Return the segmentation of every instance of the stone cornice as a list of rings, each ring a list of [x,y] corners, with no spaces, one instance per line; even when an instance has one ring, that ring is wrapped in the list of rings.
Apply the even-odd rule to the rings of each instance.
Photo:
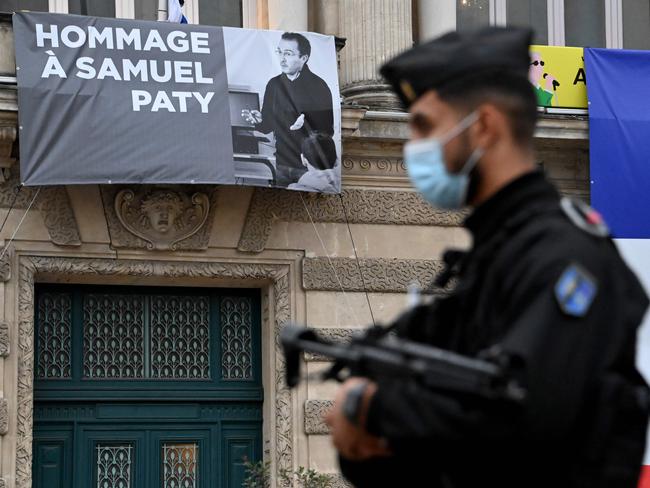
[[[256,188],[253,195],[238,246],[240,251],[257,253],[263,251],[275,220],[283,221],[345,223],[444,226],[459,226],[466,215],[461,212],[452,212],[436,210],[429,205],[414,191],[388,191],[364,189],[345,189],[341,195],[309,194],[281,190]]]

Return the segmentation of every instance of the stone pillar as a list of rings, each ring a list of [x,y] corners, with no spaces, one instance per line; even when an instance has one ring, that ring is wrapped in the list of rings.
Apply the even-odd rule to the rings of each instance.
[[[268,0],[268,29],[286,31],[308,31],[308,0]]]
[[[309,6],[310,10],[310,29],[328,35],[339,36],[339,0],[310,0]]]
[[[419,41],[425,41],[456,29],[456,0],[436,0],[435,2],[430,0],[418,0],[419,15]]]
[[[388,86],[381,78],[378,72],[379,67],[394,55],[412,46],[412,17],[411,0],[339,0],[339,35],[347,39],[346,46],[341,52],[341,67],[340,71],[341,91],[346,104],[357,104],[380,110],[400,110],[397,99]]]

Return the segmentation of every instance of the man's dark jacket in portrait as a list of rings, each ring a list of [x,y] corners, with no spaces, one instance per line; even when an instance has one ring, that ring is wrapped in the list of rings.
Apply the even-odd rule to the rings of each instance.
[[[262,122],[256,126],[257,130],[266,133],[273,132],[276,139],[276,156],[278,165],[304,170],[300,157],[301,147],[302,142],[310,132],[322,132],[333,136],[333,117],[332,94],[325,81],[310,70],[306,63],[298,76],[293,82],[283,73],[269,80],[266,87],[262,109]],[[306,115],[302,129],[292,130],[290,128],[301,114]]]

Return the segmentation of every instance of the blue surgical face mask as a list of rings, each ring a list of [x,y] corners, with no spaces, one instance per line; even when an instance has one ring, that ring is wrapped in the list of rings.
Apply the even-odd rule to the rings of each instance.
[[[450,209],[457,209],[462,207],[466,202],[470,173],[482,156],[484,151],[478,148],[474,151],[458,173],[449,173],[445,165],[443,149],[448,142],[469,128],[478,118],[477,112],[473,112],[462,120],[453,128],[440,138],[431,138],[407,142],[404,147],[404,159],[408,174],[413,185],[422,195],[425,200],[435,207]]]

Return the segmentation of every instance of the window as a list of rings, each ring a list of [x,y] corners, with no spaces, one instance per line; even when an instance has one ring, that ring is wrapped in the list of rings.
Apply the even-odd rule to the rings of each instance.
[[[592,47],[606,47],[605,18],[605,4],[604,0],[564,0],[564,7],[565,37],[565,44],[569,46]]]
[[[243,0],[184,0],[183,13],[191,24],[215,25],[222,26],[242,27],[243,23]],[[150,20],[157,20],[158,10],[158,0],[126,0],[134,3],[134,17],[137,19]]]
[[[242,2],[229,0],[199,0],[199,6],[200,24],[238,27],[242,27]]]
[[[255,352],[259,346],[255,292],[241,291],[234,293],[204,289],[171,290],[158,288],[86,287],[44,286],[39,288],[36,311],[36,382],[46,382],[52,388],[64,388],[66,384],[76,384],[88,388],[102,388],[101,382],[141,382],[144,388],[167,388],[164,384],[170,381],[201,382],[212,388],[258,388],[260,378]]]
[[[135,18],[143,20],[157,20],[158,10],[158,0],[135,0],[134,8]]]
[[[650,49],[650,2],[643,0],[454,0],[454,7],[448,6],[447,9],[455,8],[456,28],[460,32],[488,25],[518,25],[532,27],[535,33],[533,43],[563,46]]]
[[[486,26],[490,24],[490,0],[457,0],[456,12],[457,20],[457,30],[460,32],[467,31]]]
[[[48,11],[49,5],[49,0],[0,0],[0,12],[12,12],[18,10],[45,11]]]
[[[506,25],[528,26],[532,27],[535,33],[533,41],[536,44],[548,44],[548,9],[547,0],[517,0],[506,2]]]
[[[627,49],[650,49],[650,3],[646,0],[620,0],[622,4],[623,42],[623,47]]]
[[[456,0],[456,9],[457,28],[460,32],[488,25],[508,25],[527,26],[533,28],[535,35],[533,42],[537,44],[547,44],[549,36],[548,0]]]
[[[18,10],[45,11],[104,17],[131,18],[145,20],[157,20],[159,0],[0,0],[0,12],[11,12]],[[254,28],[256,24],[256,0],[184,0],[183,12],[190,24],[198,24],[240,27],[244,26]]]
[[[116,13],[116,6],[114,1],[100,0],[68,0],[68,12],[71,14],[87,15],[91,16],[108,17],[115,17]]]

